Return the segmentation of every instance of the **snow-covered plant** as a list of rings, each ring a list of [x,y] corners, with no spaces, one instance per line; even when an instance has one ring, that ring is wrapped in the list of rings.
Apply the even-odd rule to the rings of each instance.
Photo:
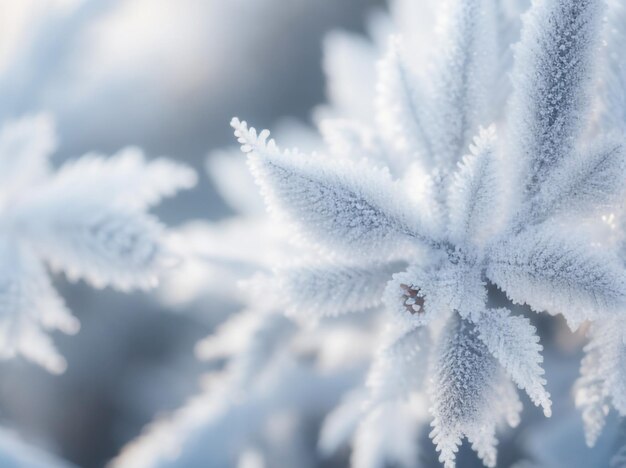
[[[581,367],[581,376],[576,385],[576,404],[582,410],[587,444],[593,447],[604,426],[606,417],[612,406],[622,417],[626,416],[626,313],[622,313],[613,317],[605,317],[593,323],[589,328],[590,342],[585,348],[585,354]],[[611,131],[617,135],[623,136],[626,129],[626,64],[622,57],[626,41],[626,8],[622,1],[608,0],[606,25],[603,32],[603,39],[606,45],[602,53],[601,74],[598,87],[599,95],[597,106],[596,126],[598,130]],[[607,227],[600,239],[606,248],[617,250],[622,263],[626,263],[625,211],[623,202],[619,208],[604,216],[602,225]],[[617,186],[624,186],[624,175],[607,172],[603,177],[609,180],[614,176]]]
[[[63,272],[71,280],[83,279],[96,288],[110,286],[124,291],[149,288],[155,285],[160,271],[174,260],[163,242],[163,227],[147,210],[181,189],[193,187],[196,179],[194,171],[164,158],[147,162],[139,148],[127,148],[109,158],[96,154],[89,154],[64,164],[57,170],[52,168],[50,158],[57,144],[51,119],[43,115],[7,122],[0,132],[0,256],[3,265],[0,271],[0,357],[9,358],[18,354],[41,365],[51,372],[63,372],[66,362],[56,350],[46,330],[59,330],[66,333],[77,333],[79,324],[53,286],[46,267],[55,272]]]
[[[433,51],[434,62],[427,68],[417,47],[432,39],[423,19],[430,16],[431,2],[395,1],[393,21],[381,14],[371,24],[374,44],[351,34],[334,33],[327,39],[325,65],[329,80],[330,104],[316,110],[326,147],[310,158],[295,150],[285,157],[265,135],[258,135],[238,124],[245,150],[254,153],[256,173],[269,175],[262,183],[278,214],[299,228],[296,246],[279,246],[281,225],[262,216],[236,161],[212,157],[221,194],[244,216],[211,225],[196,223],[181,231],[181,245],[188,247],[190,271],[166,288],[168,299],[217,308],[209,296],[218,292],[246,305],[197,348],[201,358],[226,361],[225,368],[209,377],[205,391],[172,416],[158,420],[114,461],[114,466],[174,466],[200,464],[270,466],[281,463],[316,466],[303,432],[315,427],[315,418],[337,404],[325,419],[319,438],[319,451],[326,456],[352,437],[354,467],[414,466],[420,456],[416,442],[422,426],[435,417],[435,432],[449,464],[461,436],[466,436],[487,464],[495,464],[495,420],[517,425],[521,406],[511,379],[550,412],[550,403],[542,378],[540,346],[528,319],[499,305],[491,271],[498,267],[512,300],[554,313],[563,312],[572,326],[595,316],[600,324],[620,317],[608,315],[607,297],[595,297],[589,282],[602,281],[602,275],[585,278],[577,269],[612,267],[614,283],[622,282],[622,271],[614,258],[599,267],[600,249],[585,239],[560,241],[582,218],[596,224],[599,214],[621,198],[622,162],[596,128],[609,117],[607,99],[591,119],[591,58],[593,25],[599,26],[591,2],[579,11],[580,21],[556,21],[554,15],[575,9],[574,3],[538,2],[527,19],[523,44],[518,46],[516,75],[515,89],[506,78],[513,59],[509,45],[519,38],[519,13],[526,6],[524,1],[484,2],[479,7],[480,52],[453,53],[466,36],[453,13],[468,13],[453,2],[442,8],[438,37],[447,52]],[[577,109],[598,151],[606,144],[608,169],[602,176],[584,178],[595,168],[586,166],[581,123],[564,120],[560,110],[530,112],[529,103],[559,107],[560,100],[519,97],[536,89],[519,83],[551,78],[552,71],[532,75],[539,68],[542,47],[561,36],[577,38],[557,50],[588,50],[573,58],[574,84],[562,91],[569,98],[582,88]],[[533,134],[520,129],[543,128],[532,115],[571,126],[563,141],[577,140],[573,156],[564,151],[551,180],[564,185],[578,171],[579,179],[566,198],[531,177],[534,156],[521,150]],[[471,90],[484,99],[480,112],[491,117],[461,118],[472,128],[449,164],[423,159],[415,121],[424,110],[422,138],[431,139],[459,126],[457,119],[437,110],[457,88],[456,98]],[[417,218],[433,231],[416,244],[416,235],[398,222]],[[238,274],[245,278],[255,269],[264,273],[238,291],[225,284]],[[297,253],[305,254],[295,267],[280,268],[274,280],[267,277],[272,262],[279,266]],[[319,327],[298,329],[291,319],[307,321],[312,318]],[[558,305],[594,304],[591,310],[560,309]],[[368,379],[357,367],[373,357]],[[376,71],[376,61],[386,42],[390,48]],[[596,380],[605,382],[614,368],[601,370]],[[612,396],[605,390],[601,408],[604,415]],[[571,211],[573,200],[585,209],[582,217]],[[585,34],[549,29],[564,24]],[[384,304],[389,312],[378,317],[372,313]],[[614,300],[616,312],[621,299],[618,284]],[[552,58],[570,65],[564,52]],[[331,242],[322,246],[310,231]],[[460,65],[475,72],[454,74]],[[387,42],[388,31],[403,34]],[[376,224],[391,212],[392,222]],[[301,149],[309,135],[295,141]],[[347,194],[350,202],[342,206],[341,195]],[[453,85],[450,76],[466,77]],[[490,86],[468,86],[485,80]],[[560,134],[545,136],[546,144]]]
[[[575,392],[576,404],[581,410],[585,427],[585,436],[587,445],[594,446],[606,422],[606,418],[611,408],[615,409],[621,417],[626,416],[626,318],[623,312],[613,317],[605,317],[592,323],[588,329],[589,343],[584,347],[585,354],[580,368],[581,375],[576,384]],[[623,233],[619,232],[617,236],[621,238],[619,242],[622,253],[624,244]],[[611,217],[613,224],[616,217]],[[622,256],[623,261],[626,262],[626,258]],[[620,217],[623,221],[623,212]]]
[[[226,204],[234,214],[218,221],[192,220],[172,231],[168,246],[182,260],[180,266],[164,276],[158,291],[166,306],[181,310],[197,312],[197,316],[214,323],[223,319],[219,310],[221,305],[226,309],[245,307],[248,299],[239,286],[239,282],[259,273],[270,274],[273,264],[283,261],[293,250],[287,245],[282,227],[268,218],[265,212],[262,199],[254,188],[254,183],[237,146],[212,152],[207,159],[206,168],[211,181]]]
[[[265,215],[261,200],[238,149],[236,154],[230,151],[218,151],[208,158],[209,174],[235,215],[217,222],[195,221],[177,230],[173,249],[186,259],[180,274],[168,275],[163,283],[164,299],[168,304],[201,309],[209,321],[223,321],[212,334],[198,344],[196,348],[199,358],[213,363],[217,367],[203,379],[203,390],[173,414],[159,418],[147,427],[143,435],[129,444],[111,464],[116,467],[153,467],[210,465],[215,466],[243,466],[250,457],[261,460],[266,466],[314,466],[316,446],[307,435],[310,426],[319,424],[319,415],[328,413],[348,390],[357,386],[371,357],[371,334],[334,321],[313,330],[299,327],[293,319],[284,315],[285,306],[281,298],[272,293],[275,289],[271,276],[272,264],[285,262],[294,252],[294,248],[285,243],[282,227]],[[307,133],[292,125],[284,126],[285,138],[307,138]],[[243,280],[236,289],[232,283],[236,278]],[[232,315],[222,318],[226,314],[220,309],[233,310]],[[337,343],[350,343],[349,350]]]
[[[602,70],[618,49],[606,51],[601,40],[604,2],[600,0],[535,0],[523,20],[521,39],[515,48],[510,85],[500,79],[509,59],[501,29],[508,15],[496,0],[442,1],[430,67],[416,73],[409,44],[394,36],[380,65],[375,96],[363,97],[374,101],[375,121],[327,121],[321,125],[329,150],[309,156],[295,150],[281,150],[265,131],[258,133],[236,118],[231,124],[271,210],[295,227],[296,241],[318,254],[317,262],[280,270],[276,275],[288,313],[321,316],[360,311],[384,303],[392,336],[373,364],[364,412],[371,422],[390,400],[427,392],[433,429],[430,433],[445,466],[454,466],[457,448],[465,436],[488,467],[496,464],[496,427],[501,421],[516,425],[522,408],[511,380],[550,416],[551,403],[542,369],[541,345],[528,318],[489,304],[489,291],[496,287],[504,291],[512,303],[527,305],[535,311],[563,315],[572,329],[591,319],[601,343],[614,342],[623,350],[622,319],[626,298],[626,277],[622,262],[613,251],[603,251],[575,227],[582,218],[597,219],[622,200],[625,169],[622,129],[595,125],[593,107],[596,70]],[[603,391],[621,412],[622,383],[608,377],[611,370],[590,366],[603,374]],[[606,89],[619,80],[607,73]],[[356,437],[369,438],[373,431],[361,430]],[[620,364],[623,354],[605,361]],[[616,324],[608,332],[601,329],[610,321]]]

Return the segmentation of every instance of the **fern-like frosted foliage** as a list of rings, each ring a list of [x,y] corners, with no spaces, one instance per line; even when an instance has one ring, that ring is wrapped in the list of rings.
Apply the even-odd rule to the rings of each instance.
[[[503,195],[498,188],[500,183],[498,179],[499,175],[496,156],[496,149],[497,141],[495,127],[491,127],[486,130],[482,130],[470,147],[471,154],[464,157],[460,163],[448,196],[449,212],[449,237],[458,244],[467,238],[478,244],[488,238],[489,230],[493,231],[497,227],[498,215],[497,209],[499,201]]]
[[[286,312],[293,315],[305,314],[311,317],[356,312],[379,306],[384,289],[390,275],[401,270],[404,265],[400,261],[395,263],[381,264],[374,263],[356,267],[324,265],[318,268],[310,264],[301,268],[292,268],[279,273],[282,283],[280,287],[288,301]],[[316,291],[325,291],[325,296],[321,295]]]
[[[332,246],[334,242],[340,243],[339,247],[354,252],[369,253],[373,256],[390,254],[386,249],[412,237],[425,242],[431,241],[435,233],[433,224],[426,213],[414,212],[404,208],[400,186],[393,181],[387,171],[373,168],[365,164],[355,164],[345,161],[333,162],[314,159],[295,153],[279,151],[273,140],[267,140],[270,132],[264,131],[257,136],[255,129],[248,129],[246,123],[235,119],[232,123],[243,151],[251,154],[249,161],[250,167],[270,205],[281,212],[297,220],[297,226],[302,226],[301,233],[311,232],[313,237],[323,239]]]
[[[585,354],[581,367],[581,374],[576,387],[576,405],[581,409],[585,428],[586,443],[590,446],[594,445],[603,428],[611,406],[615,408],[621,416],[626,416],[626,370],[624,364],[626,360],[626,325],[623,318],[594,323],[590,332],[591,340],[585,348]]]
[[[338,396],[356,384],[354,371],[340,365],[329,366],[316,350],[301,342],[303,335],[298,327],[277,308],[277,303],[267,297],[267,278],[257,278],[258,286],[264,285],[263,295],[251,301],[249,309],[234,315],[218,328],[217,332],[201,342],[197,348],[199,356],[207,360],[224,359],[227,363],[224,369],[209,376],[204,391],[173,414],[150,425],[142,436],[128,445],[111,464],[116,467],[162,467],[214,465],[219,466],[237,466],[243,454],[261,442],[267,449],[261,457],[268,466],[299,466],[304,458],[300,449],[303,441],[298,438],[302,431],[301,425],[330,411],[337,403]],[[281,427],[285,413],[297,426],[289,425],[288,433],[279,432],[279,438],[267,427]],[[328,343],[334,339],[332,334],[322,332],[317,343]],[[356,345],[354,335],[343,335],[338,338]],[[292,349],[294,353],[284,353],[285,345]],[[278,456],[270,448],[278,445]]]
[[[486,466],[495,466],[496,458],[496,447],[495,428],[500,419],[504,420],[508,413],[516,414],[520,409],[515,392],[504,395],[506,387],[501,385],[497,362],[492,353],[495,346],[481,334],[477,332],[476,325],[455,315],[449,322],[440,339],[433,364],[434,372],[431,392],[434,400],[432,429],[431,436],[441,453],[439,459],[446,467],[454,465],[454,455],[460,445],[462,436],[466,436]]]
[[[621,58],[623,49],[626,44],[626,35],[624,28],[626,21],[626,6],[619,0],[607,0],[607,25],[604,29],[603,36],[606,46],[603,52],[602,72],[599,84],[600,100],[598,104],[599,111],[597,117],[599,126],[605,126],[614,131],[623,131],[626,120],[626,66]]]
[[[534,207],[541,220],[553,214],[592,213],[603,206],[605,210],[614,209],[620,205],[623,188],[623,182],[626,177],[626,166],[622,138],[609,137],[604,139],[600,138],[592,147],[581,150],[567,163],[556,169],[549,177],[535,200]]]
[[[563,239],[562,230],[551,226],[545,226],[540,229],[528,229],[518,236],[512,237],[493,249],[491,262],[487,269],[487,276],[495,283],[503,288],[514,302],[529,305],[537,311],[546,310],[553,314],[562,313],[573,328],[577,328],[585,319],[595,319],[604,315],[617,315],[623,306],[625,289],[623,268],[615,258],[574,239]]]
[[[417,375],[433,383],[429,392],[433,440],[446,467],[454,466],[456,449],[465,436],[487,466],[496,466],[496,426],[501,420],[516,425],[521,407],[511,380],[549,417],[552,407],[541,365],[541,345],[528,319],[487,305],[487,287],[498,286],[513,303],[528,305],[535,311],[563,315],[573,330],[586,320],[617,321],[626,306],[626,271],[616,255],[602,251],[570,222],[575,216],[597,217],[623,199],[624,161],[623,138],[618,132],[586,132],[593,125],[594,73],[601,53],[604,9],[602,0],[535,0],[524,18],[519,42],[515,47],[510,84],[501,82],[503,73],[512,56],[504,52],[511,40],[498,28],[510,21],[500,2],[485,0],[440,2],[437,32],[431,39],[432,56],[427,72],[413,60],[415,43],[393,35],[378,67],[378,84],[365,101],[374,103],[374,115],[349,124],[350,112],[337,112],[343,119],[320,124],[329,150],[309,155],[279,148],[264,129],[260,134],[236,118],[231,123],[270,210],[293,225],[299,241],[323,255],[307,266],[278,271],[279,290],[292,312],[318,317],[355,311],[379,304],[378,293],[396,332],[397,346],[385,344],[388,349],[414,350],[410,340],[432,342],[427,373]],[[381,353],[374,361],[372,375],[385,371],[385,389],[370,385],[367,410],[358,424],[353,411],[344,411],[344,432],[354,427],[354,447],[365,447],[372,436],[368,428],[390,401],[407,401],[413,395],[425,393],[423,382],[408,382],[409,391],[390,392],[387,387],[404,383],[407,361],[402,353]],[[618,383],[605,377],[602,391],[615,401]],[[394,272],[381,267],[401,261],[407,268]],[[385,273],[388,283],[381,294]],[[425,336],[413,333],[424,328]]]
[[[541,377],[544,373],[541,364],[543,360],[541,355],[542,347],[536,334],[536,330],[525,317],[513,316],[505,309],[486,310],[483,318],[476,324],[478,335],[487,348],[509,374],[514,382],[521,388],[527,391],[528,395],[535,404],[542,406],[547,416],[551,415],[551,408],[550,396],[544,388],[546,381]],[[530,389],[525,387],[531,385]]]
[[[0,166],[2,170],[2,185],[0,189],[0,255],[3,265],[0,275],[0,356],[11,357],[19,354],[54,372],[63,372],[66,362],[56,351],[46,331],[57,329],[66,333],[77,333],[79,325],[52,286],[46,267],[65,273],[72,280],[83,279],[96,287],[110,286],[124,290],[154,286],[159,272],[171,259],[162,241],[162,225],[145,210],[178,191],[195,185],[195,174],[191,169],[164,159],[147,162],[140,150],[131,147],[111,157],[89,155],[65,164],[56,171],[50,166],[49,157],[56,146],[51,118],[41,115],[7,123],[0,132]]]
[[[589,105],[589,93],[591,85],[593,59],[599,45],[599,31],[603,2],[592,0],[575,1],[535,1],[526,19],[520,42],[517,46],[513,74],[514,91],[509,119],[512,135],[509,143],[512,152],[526,167],[522,174],[522,179],[531,195],[540,189],[554,170],[576,151],[577,141],[585,125],[585,115]]]

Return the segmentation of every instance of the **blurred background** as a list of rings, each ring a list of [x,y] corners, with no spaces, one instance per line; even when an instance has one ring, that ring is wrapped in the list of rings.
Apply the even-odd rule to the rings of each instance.
[[[371,0],[0,0],[0,117],[2,121],[44,111],[56,119],[59,142],[54,164],[94,151],[111,154],[130,144],[142,147],[150,157],[165,155],[192,165],[201,174],[199,186],[163,204],[156,213],[171,227],[194,218],[216,220],[229,216],[229,209],[216,193],[205,174],[205,159],[211,150],[234,144],[229,122],[235,114],[262,128],[273,127],[279,118],[290,117],[306,122],[313,108],[324,101],[324,83],[321,58],[323,36],[334,28],[362,32],[371,8],[383,7],[383,1]],[[156,415],[178,407],[198,389],[198,379],[204,369],[192,353],[195,343],[211,331],[222,311],[207,309],[193,314],[168,309],[148,294],[126,295],[67,282],[62,276],[54,279],[83,327],[77,336],[54,335],[55,343],[68,360],[68,370],[61,376],[52,376],[42,369],[19,359],[0,363],[0,417],[3,426],[15,429],[23,438],[82,467],[102,467]]]

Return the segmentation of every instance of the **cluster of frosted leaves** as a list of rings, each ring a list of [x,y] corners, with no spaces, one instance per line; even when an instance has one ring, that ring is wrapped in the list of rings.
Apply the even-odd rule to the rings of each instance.
[[[233,213],[220,221],[192,220],[170,231],[167,247],[182,260],[176,269],[166,272],[162,277],[158,293],[163,302],[169,307],[181,310],[191,310],[213,322],[220,319],[220,309],[226,311],[246,305],[246,298],[239,283],[258,273],[270,273],[276,264],[283,264],[293,257],[294,249],[287,245],[283,226],[268,217],[262,199],[254,185],[254,181],[238,147],[217,150],[210,153],[206,161],[207,175],[225,204]],[[281,122],[278,133],[288,140],[299,141],[308,148],[316,144],[317,136],[305,126],[292,121]],[[209,306],[212,312],[208,318],[206,313]]]
[[[335,320],[320,324],[313,330],[298,326],[294,320],[303,318],[303,313],[293,317],[285,315],[284,310],[296,310],[273,291],[279,286],[271,274],[276,265],[289,264],[296,250],[287,244],[281,224],[267,217],[262,200],[238,148],[212,153],[206,161],[209,176],[234,215],[219,222],[194,221],[175,231],[170,244],[172,249],[186,260],[174,275],[166,275],[160,290],[166,303],[187,309],[194,305],[207,321],[221,321],[213,333],[196,345],[198,359],[211,363],[214,369],[206,376],[203,390],[178,410],[150,424],[141,436],[124,448],[112,465],[122,467],[200,466],[208,463],[220,466],[242,466],[252,458],[266,466],[306,466],[306,460],[316,459],[316,446],[306,437],[310,426],[337,404],[341,396],[361,380],[371,356],[370,325],[358,329]],[[283,123],[280,132],[286,140],[310,140],[309,146],[317,143],[313,133],[293,123]],[[315,276],[315,271],[308,262],[305,270]],[[350,293],[337,290],[334,295]]]
[[[59,355],[46,331],[59,330],[65,333],[76,333],[80,325],[53,287],[46,267],[66,274],[70,280],[82,279],[97,288],[110,286],[123,290],[154,287],[159,271],[172,260],[162,241],[162,225],[146,211],[163,199],[195,184],[195,174],[191,169],[165,159],[146,161],[140,149],[128,148],[109,158],[94,153],[66,163],[57,170],[52,169],[49,159],[56,146],[54,129],[50,117],[42,115],[9,122],[0,130],[0,163],[2,183],[0,187],[0,255],[3,266],[0,272],[0,357],[9,358],[19,354],[53,372],[63,372],[66,361]]]
[[[310,444],[306,435],[312,421],[332,410],[341,396],[357,384],[362,375],[370,354],[370,334],[345,326],[338,326],[335,322],[306,333],[284,314],[285,307],[272,291],[276,284],[272,278],[258,273],[254,278],[242,282],[238,297],[246,303],[246,308],[231,315],[209,336],[197,344],[196,353],[200,359],[210,362],[217,368],[204,378],[203,390],[175,412],[161,417],[145,428],[142,435],[127,445],[111,465],[117,467],[155,467],[200,466],[210,463],[219,466],[241,466],[252,454],[265,466],[308,466],[306,460],[315,460],[315,447]]]
[[[487,466],[496,466],[496,428],[502,421],[514,426],[522,409],[511,381],[549,416],[552,406],[543,375],[541,346],[531,321],[508,310],[488,308],[486,287],[492,284],[502,289],[513,303],[529,305],[532,311],[563,315],[573,330],[586,320],[602,323],[620,318],[626,301],[626,275],[616,255],[598,248],[573,226],[582,215],[596,219],[623,199],[625,168],[623,138],[617,133],[589,135],[591,108],[600,97],[593,93],[594,72],[601,45],[603,2],[596,0],[535,0],[526,14],[512,64],[501,27],[507,20],[502,3],[488,0],[450,1],[443,2],[428,73],[416,73],[410,44],[395,36],[378,68],[377,83],[372,93],[372,122],[345,118],[320,123],[328,150],[314,155],[279,148],[266,130],[259,133],[236,118],[231,123],[270,210],[291,225],[298,241],[332,260],[278,271],[279,285],[291,313],[335,316],[384,303],[393,340],[376,354],[367,392],[353,398],[365,401],[362,406],[348,399],[325,434],[356,433],[354,447],[364,446],[358,435],[372,433],[359,428],[390,401],[407,401],[413,394],[429,394],[432,436],[445,466],[454,466],[455,453],[465,436]],[[605,379],[603,392],[615,403],[619,382]],[[510,85],[498,81],[508,62],[512,68]],[[322,446],[338,446],[329,435]],[[498,95],[508,96],[505,113]]]
[[[315,459],[314,446],[307,444],[306,429],[321,414],[328,413],[338,402],[339,397],[357,384],[366,362],[357,362],[368,349],[369,335],[356,332],[349,327],[342,330],[337,327],[317,328],[315,337],[303,333],[295,323],[283,314],[279,302],[271,297],[272,278],[258,276],[243,287],[250,295],[247,308],[233,315],[222,323],[213,334],[197,344],[196,352],[201,359],[216,363],[225,363],[221,369],[210,374],[204,379],[204,389],[180,409],[150,424],[141,436],[127,446],[111,464],[115,467],[155,467],[200,466],[210,463],[219,466],[241,466],[252,452],[262,462],[262,466],[308,466],[305,461]],[[349,343],[350,349],[335,349],[334,342]],[[329,349],[320,349],[322,343]]]
[[[121,454],[110,463],[113,468],[157,468],[188,466],[243,466],[250,453],[255,453],[260,462],[257,466],[296,466],[313,467],[306,461],[315,459],[314,448],[307,451],[307,422],[326,412],[336,404],[335,395],[354,384],[354,378],[340,373],[323,374],[310,367],[303,367],[284,355],[279,361],[273,361],[245,398],[234,397],[230,386],[213,385],[190,401],[182,408],[166,419],[158,420],[147,427],[142,435],[125,447]]]
[[[589,446],[594,446],[606,423],[606,419],[611,409],[615,409],[621,418],[626,417],[626,317],[622,314],[593,322],[588,329],[589,342],[584,349],[585,355],[581,363],[580,376],[576,384],[575,391],[576,406],[581,410],[584,424],[586,441]],[[624,255],[624,224],[624,208],[604,217],[604,229],[601,245],[608,249],[616,250],[622,259],[626,259]]]

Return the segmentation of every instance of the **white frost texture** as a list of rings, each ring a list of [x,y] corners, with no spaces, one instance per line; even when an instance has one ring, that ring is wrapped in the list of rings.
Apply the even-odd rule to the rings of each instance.
[[[155,286],[159,272],[174,260],[163,243],[163,226],[147,210],[180,190],[192,187],[196,180],[194,170],[166,159],[146,160],[139,148],[127,148],[110,157],[89,153],[54,170],[49,159],[56,148],[56,139],[52,119],[44,114],[5,123],[0,131],[0,177],[2,181],[0,192],[0,256],[3,262],[0,271],[0,355],[4,359],[20,355],[41,365],[51,372],[63,372],[66,365],[64,358],[57,352],[47,331],[56,330],[71,334],[78,332],[79,324],[53,286],[48,270],[64,273],[71,281],[83,280],[97,288],[109,286],[125,291]]]
[[[325,42],[330,101],[314,113],[321,140],[312,151],[279,145],[266,130],[258,131],[236,117],[230,122],[274,222],[289,229],[291,243],[274,252],[275,264],[262,263],[261,274],[243,284],[245,306],[197,348],[204,358],[225,360],[226,368],[212,377],[208,390],[172,416],[155,423],[113,463],[119,467],[183,466],[210,460],[218,466],[243,466],[252,458],[265,467],[316,459],[303,448],[301,436],[317,413],[327,414],[319,430],[318,451],[328,458],[350,444],[353,468],[418,467],[424,430],[435,445],[439,462],[447,468],[456,467],[458,450],[465,439],[486,467],[496,467],[499,431],[520,425],[523,407],[519,390],[548,418],[554,411],[535,320],[556,321],[560,314],[571,330],[591,330],[575,399],[583,414],[588,444],[594,444],[611,409],[626,417],[626,283],[624,229],[626,65],[617,60],[626,48],[626,15],[620,1],[582,0],[458,0],[424,1],[396,0],[389,14],[376,15],[370,25],[372,40],[335,32]],[[416,36],[415,29],[434,14],[434,28]],[[607,219],[612,221],[604,238],[595,232]],[[256,204],[242,196],[236,196],[244,211]],[[500,290],[506,297],[496,307],[492,299]]]

